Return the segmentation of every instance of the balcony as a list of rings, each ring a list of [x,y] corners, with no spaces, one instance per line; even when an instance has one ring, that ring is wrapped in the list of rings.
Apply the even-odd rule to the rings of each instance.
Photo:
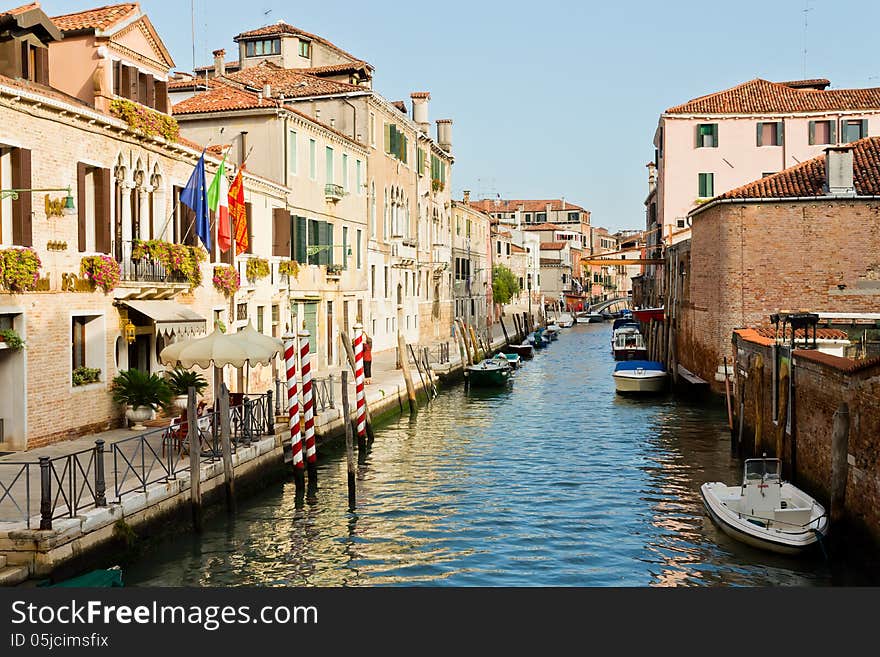
[[[326,266],[326,279],[336,280],[340,279],[344,270],[343,265],[339,264],[331,264]]]
[[[170,269],[154,256],[142,255],[135,256],[135,241],[130,241],[113,242],[113,254],[120,265],[120,281],[117,292],[117,298],[147,299],[166,299],[188,290],[191,286],[190,281],[182,272]]]
[[[394,240],[391,245],[392,267],[409,267],[415,264],[417,256],[415,247],[410,240],[406,239]]]
[[[345,190],[341,185],[331,184],[325,184],[325,199],[329,202],[335,203],[342,199],[345,195]]]

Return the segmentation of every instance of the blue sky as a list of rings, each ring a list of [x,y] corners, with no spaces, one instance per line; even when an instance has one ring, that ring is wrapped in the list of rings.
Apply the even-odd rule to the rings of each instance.
[[[653,156],[652,140],[659,113],[671,105],[757,77],[780,81],[804,76],[804,8],[809,5],[806,76],[830,78],[834,87],[880,86],[880,60],[875,53],[880,2],[819,0],[741,1],[735,3],[683,2],[487,2],[455,0],[417,3],[375,0],[368,3],[332,1],[292,3],[279,0],[195,0],[197,63],[209,63],[213,49],[224,47],[234,59],[234,34],[280,19],[325,38],[376,67],[374,87],[391,100],[407,99],[411,91],[431,91],[430,119],[453,118],[454,194],[458,199],[465,188],[477,195],[528,198],[564,197],[593,211],[593,223],[615,229],[643,227],[647,163]],[[182,71],[192,66],[192,38],[189,0],[140,0]],[[43,8],[52,15],[101,5],[100,1],[42,0]]]

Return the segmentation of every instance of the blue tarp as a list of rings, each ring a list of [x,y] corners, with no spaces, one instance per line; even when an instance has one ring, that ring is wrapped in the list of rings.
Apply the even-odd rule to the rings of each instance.
[[[616,364],[615,371],[630,371],[640,369],[649,370],[666,371],[662,363],[656,361],[638,360],[630,360],[628,361],[621,361]]]

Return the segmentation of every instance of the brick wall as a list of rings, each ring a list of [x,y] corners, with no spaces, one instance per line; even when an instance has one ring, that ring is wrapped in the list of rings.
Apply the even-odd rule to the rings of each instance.
[[[880,288],[865,286],[864,282],[877,279],[880,247],[880,202],[865,200],[818,200],[803,202],[719,204],[694,217],[688,278],[689,298],[681,304],[677,337],[680,363],[712,384],[716,391],[723,391],[723,383],[715,382],[714,375],[724,356],[731,357],[731,336],[734,329],[767,324],[769,315],[777,311],[805,309],[828,312],[875,312],[880,304]]]
[[[831,446],[834,414],[843,402],[848,403],[850,420],[847,454],[849,463],[845,499],[844,516],[848,526],[880,543],[880,404],[880,361],[859,362],[810,351],[795,351],[792,359],[794,383],[792,436],[785,434],[782,456],[785,475],[800,487],[818,499],[828,510],[832,468]],[[743,456],[753,455],[755,427],[761,421],[764,437],[775,436],[776,427],[771,414],[772,385],[772,346],[741,339],[738,335],[735,339],[739,369],[748,371],[758,353],[764,360],[764,378],[759,382],[753,378],[742,379],[739,370],[735,407],[739,408],[740,396],[744,397]],[[775,439],[771,438],[758,448],[775,456]],[[764,399],[764,415],[757,417],[755,399],[760,394]]]

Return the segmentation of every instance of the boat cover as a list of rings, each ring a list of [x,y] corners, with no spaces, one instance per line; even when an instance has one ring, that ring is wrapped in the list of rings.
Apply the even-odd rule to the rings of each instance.
[[[615,367],[615,371],[633,371],[639,369],[648,370],[665,371],[665,368],[662,363],[656,361],[638,360],[630,360],[626,361],[618,361]]]

